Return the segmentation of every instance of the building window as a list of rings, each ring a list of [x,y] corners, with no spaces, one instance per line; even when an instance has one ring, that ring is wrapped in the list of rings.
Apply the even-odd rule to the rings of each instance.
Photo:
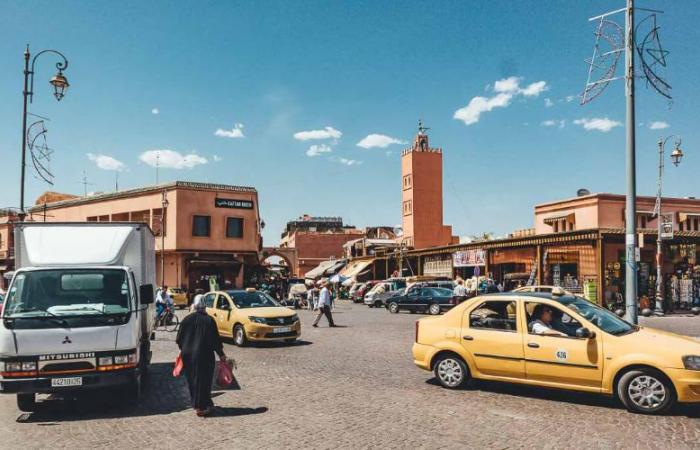
[[[409,174],[410,175],[405,175],[403,178],[403,187],[404,189],[408,189],[411,188],[411,175]]]
[[[408,200],[403,202],[403,213],[404,215],[408,215],[412,214],[412,201],[410,200]]]
[[[226,223],[226,238],[243,238],[243,218],[232,217],[228,217]]]
[[[193,221],[192,236],[199,237],[210,237],[211,216],[205,216],[195,215],[193,217]]]
[[[167,209],[164,215],[162,207],[157,209],[153,209],[151,213],[151,227],[153,231],[156,236],[161,236],[161,232],[163,235],[167,235],[166,227],[167,221]]]
[[[87,217],[86,220],[88,222],[97,222],[98,219],[97,216],[90,216],[92,217]]]

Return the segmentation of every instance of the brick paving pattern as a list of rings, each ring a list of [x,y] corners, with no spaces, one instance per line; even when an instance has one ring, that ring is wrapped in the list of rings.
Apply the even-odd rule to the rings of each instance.
[[[606,448],[700,448],[700,407],[682,408],[665,417],[648,417],[627,413],[614,400],[604,397],[492,383],[479,385],[473,390],[451,391],[438,387],[429,373],[413,367],[410,353],[416,316],[406,313],[392,315],[385,311],[342,302],[335,310],[336,321],[347,328],[327,328],[324,321],[318,329],[311,328],[312,314],[300,311],[303,327],[303,341],[296,346],[268,345],[239,349],[227,343],[226,352],[238,361],[237,375],[243,387],[241,392],[224,391],[216,394],[215,402],[223,408],[222,416],[205,419],[197,418],[189,407],[185,381],[171,378],[170,371],[177,352],[173,334],[159,333],[154,345],[154,360],[143,401],[136,405],[123,404],[116,396],[103,393],[73,400],[45,398],[38,413],[22,414],[16,409],[14,396],[0,395],[0,448],[172,448],[176,449],[221,448],[317,448],[326,449],[349,448]],[[700,318],[643,319],[652,326],[700,336]]]

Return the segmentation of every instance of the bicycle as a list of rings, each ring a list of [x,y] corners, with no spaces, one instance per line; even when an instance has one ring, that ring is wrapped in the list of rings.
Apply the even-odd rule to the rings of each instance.
[[[167,306],[160,315],[156,317],[154,327],[157,330],[162,329],[167,332],[173,332],[177,330],[179,326],[179,319],[170,306]]]

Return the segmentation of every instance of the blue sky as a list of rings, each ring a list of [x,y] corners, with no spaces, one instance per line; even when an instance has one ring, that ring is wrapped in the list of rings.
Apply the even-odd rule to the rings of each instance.
[[[354,226],[400,224],[400,151],[413,137],[419,117],[430,127],[431,144],[444,148],[445,221],[460,235],[492,231],[500,234],[531,226],[533,204],[573,196],[579,187],[596,192],[624,192],[624,126],[624,90],[619,81],[586,107],[569,100],[583,89],[594,38],[588,17],[623,6],[624,1],[405,1],[125,2],[5,1],[0,4],[0,158],[3,170],[0,206],[18,206],[23,47],[29,42],[33,51],[56,47],[68,56],[70,91],[60,104],[52,98],[47,81],[55,73],[52,57],[38,59],[33,112],[50,118],[48,144],[55,149],[51,165],[56,177],[53,189],[29,174],[27,189],[29,203],[45,190],[81,193],[81,173],[85,169],[93,191],[112,191],[118,168],[121,189],[154,183],[153,150],[161,151],[161,180],[194,180],[254,186],[259,190],[266,244],[276,244],[285,222],[303,213],[342,216]],[[668,166],[664,193],[676,196],[696,195],[700,155],[700,136],[697,111],[700,104],[700,27],[700,6],[693,0],[668,2],[649,0],[643,5],[667,10],[659,19],[664,47],[670,50],[668,76],[675,97],[672,106],[640,82],[637,100],[639,194],[655,193],[656,142],[661,135],[681,134],[687,158],[679,168]],[[669,128],[650,130],[651,122],[665,122]]]

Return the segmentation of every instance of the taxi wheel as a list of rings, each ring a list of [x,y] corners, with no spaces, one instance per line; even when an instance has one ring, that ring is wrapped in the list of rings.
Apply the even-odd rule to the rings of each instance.
[[[618,397],[625,407],[632,412],[644,414],[658,414],[666,411],[676,403],[676,396],[675,391],[671,383],[660,372],[650,369],[640,369],[638,370],[632,370],[624,374],[620,379],[618,383],[617,390]]]
[[[234,344],[241,347],[247,346],[248,342],[245,332],[244,327],[240,325],[235,325],[233,329]]]
[[[456,389],[467,385],[470,377],[469,371],[465,363],[456,354],[447,354],[439,357],[434,366],[434,374],[442,386],[451,389]]]
[[[36,395],[33,393],[21,393],[17,395],[17,405],[19,410],[25,412],[32,412],[36,410]]]
[[[399,307],[397,303],[395,302],[391,302],[389,305],[389,311],[394,314],[399,313]]]

